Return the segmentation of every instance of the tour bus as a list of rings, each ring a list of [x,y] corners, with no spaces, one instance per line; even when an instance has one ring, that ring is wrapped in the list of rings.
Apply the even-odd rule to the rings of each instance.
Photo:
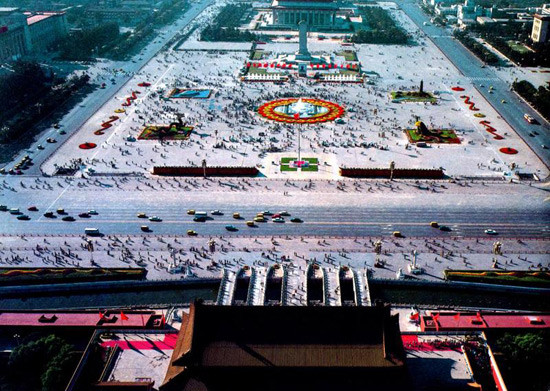
[[[91,236],[95,236],[100,234],[100,232],[98,228],[85,228],[85,234]]]

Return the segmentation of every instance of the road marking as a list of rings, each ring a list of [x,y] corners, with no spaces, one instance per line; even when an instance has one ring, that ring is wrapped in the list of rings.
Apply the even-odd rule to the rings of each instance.
[[[110,224],[114,223],[121,224],[137,224],[144,225],[149,223],[153,226],[163,224],[175,224],[190,223],[199,227],[206,225],[216,225],[245,224],[245,220],[234,220],[218,221],[212,220],[204,222],[195,222],[191,220],[163,220],[160,222],[154,222],[147,220],[106,220],[80,219],[70,223],[102,224]],[[293,223],[289,221],[282,223],[275,223],[269,221],[264,223],[258,222],[254,223],[258,226],[266,225],[268,223],[273,223],[269,225],[278,225],[282,226],[289,225],[293,226],[308,225],[347,226],[345,225],[364,226],[383,226],[384,229],[391,229],[397,226],[416,226],[427,227],[430,225],[423,222],[419,223],[411,222],[394,222],[390,224],[386,222],[356,222],[352,221],[348,222],[322,221],[305,221],[301,223]],[[470,223],[442,223],[439,225],[444,225],[462,227],[530,227],[538,229],[543,229],[548,227],[541,227],[539,224],[525,223],[518,224],[514,223],[494,223],[490,222]],[[46,220],[36,220],[42,223],[46,222],[55,223],[68,223],[57,218]]]

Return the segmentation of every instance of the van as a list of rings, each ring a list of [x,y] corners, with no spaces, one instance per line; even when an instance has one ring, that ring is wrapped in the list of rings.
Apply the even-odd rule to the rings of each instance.
[[[202,218],[206,218],[207,216],[207,212],[205,211],[196,211],[195,213],[195,217]]]
[[[8,209],[6,205],[0,205],[0,211],[7,211]]]
[[[19,209],[17,208],[11,208],[10,210],[9,208],[9,213],[13,215],[16,215],[21,213]]]
[[[95,236],[100,234],[100,232],[98,228],[85,228],[85,234],[91,236]]]

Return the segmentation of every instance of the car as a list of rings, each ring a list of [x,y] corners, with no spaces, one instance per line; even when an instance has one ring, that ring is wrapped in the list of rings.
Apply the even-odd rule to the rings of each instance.
[[[52,138],[48,138],[46,141],[49,143],[54,143],[58,142],[56,140]]]
[[[258,216],[253,219],[256,222],[267,222],[266,218],[264,217],[258,217]]]
[[[496,235],[499,233],[495,230],[491,229],[487,229],[483,232],[485,232],[485,234],[492,235]]]
[[[193,219],[194,222],[204,222],[206,221],[206,217],[204,216],[195,216]]]
[[[24,214],[20,215],[18,215],[17,218],[19,220],[30,220],[30,217]]]
[[[187,209],[187,214],[189,215],[193,215],[195,214],[195,210],[193,209],[189,209],[188,211]]]
[[[397,238],[399,238],[403,237],[402,233],[399,231],[393,231],[392,233],[392,237],[393,236]]]
[[[434,228],[438,228],[439,226],[438,222],[432,221],[431,223],[430,221],[430,226]]]
[[[268,210],[265,211],[261,212],[262,214],[266,216],[270,216],[274,214],[270,211]]]
[[[78,216],[81,218],[89,218],[92,216],[89,213],[85,212],[81,213]]]
[[[280,213],[279,211],[279,215],[284,216],[290,216],[290,213],[286,211],[281,211]]]
[[[226,225],[225,228],[227,231],[234,232],[239,230],[233,225]]]
[[[235,219],[239,219],[241,218],[240,213],[236,212],[234,213],[233,214],[233,218]]]
[[[250,227],[254,227],[255,225],[254,221],[248,221],[247,220],[246,225]]]
[[[87,213],[90,215],[98,215],[98,212],[95,210],[89,210]]]
[[[141,231],[145,232],[149,232],[150,230],[150,229],[147,225],[143,225],[140,227]]]
[[[57,211],[58,214],[66,214],[65,210],[62,208],[58,208]]]
[[[278,218],[274,218],[272,221],[275,223],[284,223],[285,221],[285,219],[281,217],[276,217]]]
[[[139,212],[137,215],[138,218],[147,218],[147,217],[146,213],[142,212]]]
[[[452,229],[450,227],[446,226],[440,226],[439,228],[441,231],[448,232],[452,231]]]
[[[70,222],[75,221],[74,217],[70,216],[65,216],[61,219],[64,221],[66,221]]]
[[[149,221],[154,222],[160,222],[163,220],[160,217],[156,216],[151,216],[153,217],[149,217]]]
[[[224,215],[222,214],[224,213],[219,210],[212,210],[210,213],[213,215]]]
[[[54,218],[56,217],[53,212],[49,211],[47,213],[46,211],[43,215],[44,217],[49,218]]]
[[[272,219],[274,219],[282,217],[281,215],[277,213],[278,214],[274,214],[272,217]]]
[[[197,232],[193,230],[187,230],[187,235],[192,236],[196,236],[197,234]]]
[[[59,129],[60,127],[61,126],[57,123],[53,124],[53,126],[55,129]]]
[[[303,221],[303,220],[297,217],[295,217],[290,220],[293,223],[302,223]]]
[[[38,144],[37,147],[38,150],[44,150],[44,146],[43,146],[40,144]]]
[[[67,134],[66,133],[66,131],[62,129],[58,131],[58,134],[63,135]]]
[[[537,124],[538,122],[535,118],[530,115],[526,113],[524,114],[524,118],[528,123],[533,124]]]
[[[0,211],[8,211],[8,209],[7,205],[2,205],[4,204],[0,205]]]
[[[505,100],[501,100],[501,103],[505,104],[508,102]]]
[[[548,149],[548,147],[544,144],[543,144],[540,146],[544,149]]]
[[[34,212],[38,211],[38,208],[35,206],[31,206],[27,208],[28,211],[32,211]]]

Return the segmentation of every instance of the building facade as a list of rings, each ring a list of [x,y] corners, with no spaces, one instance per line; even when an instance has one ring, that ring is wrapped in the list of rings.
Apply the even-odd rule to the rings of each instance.
[[[549,41],[550,34],[549,29],[550,31],[550,15],[538,14],[534,14],[533,26],[531,35],[532,41],[539,43],[543,43]]]
[[[31,50],[34,52],[45,52],[51,44],[67,35],[68,33],[68,25],[66,20],[66,16],[64,12],[45,12],[41,13],[25,13],[27,20]]]
[[[272,24],[286,28],[297,28],[300,21],[305,21],[309,26],[319,28],[332,28],[336,23],[336,14],[339,8],[337,3],[331,0],[273,0],[271,7],[273,18]]]
[[[30,43],[28,39],[29,35],[25,16],[20,12],[18,8],[6,7],[0,7],[0,61],[14,60],[28,53],[30,49]]]

